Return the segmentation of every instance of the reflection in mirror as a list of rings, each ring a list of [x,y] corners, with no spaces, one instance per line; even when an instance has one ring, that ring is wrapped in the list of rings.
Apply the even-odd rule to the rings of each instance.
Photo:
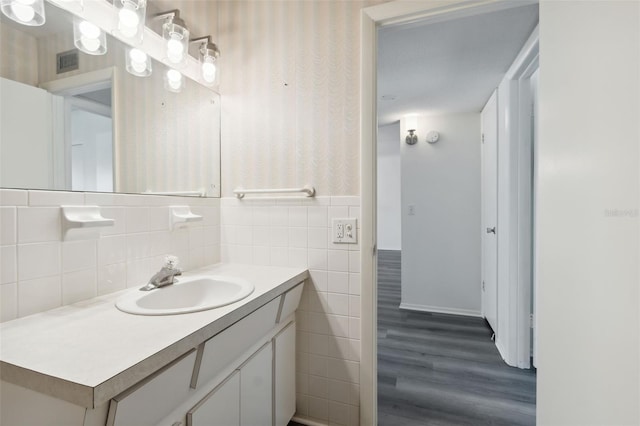
[[[0,155],[0,186],[11,188],[72,190],[133,193],[202,193],[208,196],[220,197],[220,96],[210,89],[188,80],[180,93],[166,91],[164,77],[168,69],[161,63],[153,62],[151,77],[138,77],[126,72],[127,45],[107,35],[107,54],[96,56],[77,51],[73,44],[72,17],[47,2],[46,10],[47,22],[43,27],[27,27],[16,24],[4,17],[0,18]]]

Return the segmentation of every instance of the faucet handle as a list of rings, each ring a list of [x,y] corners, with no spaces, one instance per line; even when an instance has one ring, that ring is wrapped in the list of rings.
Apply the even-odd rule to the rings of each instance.
[[[164,261],[165,261],[164,266],[164,268],[171,269],[178,269],[179,260],[177,256],[171,255],[166,255]]]

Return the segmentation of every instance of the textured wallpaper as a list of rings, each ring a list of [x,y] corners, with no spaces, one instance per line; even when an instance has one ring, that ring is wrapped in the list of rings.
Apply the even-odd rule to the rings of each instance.
[[[33,86],[37,85],[38,81],[37,52],[37,39],[21,31],[6,23],[0,22],[0,76],[12,80]]]
[[[220,76],[222,99],[222,167],[223,195],[228,197],[236,186],[264,188],[314,185],[320,195],[359,195],[359,178],[360,10],[383,1],[220,1],[217,19],[219,42],[222,51]]]

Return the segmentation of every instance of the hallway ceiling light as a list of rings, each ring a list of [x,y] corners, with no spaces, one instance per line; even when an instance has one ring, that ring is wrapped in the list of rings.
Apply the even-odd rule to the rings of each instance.
[[[188,53],[189,32],[184,21],[179,16],[179,9],[159,14],[156,16],[166,19],[162,26],[162,35],[166,43],[166,52],[167,60],[173,65],[184,65],[186,57]]]
[[[199,59],[201,66],[201,75],[205,84],[212,85],[215,83],[217,72],[217,68],[216,61],[220,54],[220,52],[216,44],[211,41],[211,36],[207,36],[191,40],[192,43],[196,42],[200,42],[199,51]]]
[[[98,26],[88,21],[78,18],[74,18],[73,30],[74,36],[74,45],[80,50],[91,55],[102,55],[107,52],[106,35]]]
[[[130,74],[141,77],[145,77],[151,75],[152,71],[152,62],[150,57],[144,52],[136,48],[132,48],[127,50],[126,57],[126,69]]]
[[[169,69],[165,75],[165,89],[171,92],[177,93],[181,92],[184,86],[184,78],[182,74],[178,71],[174,69]]]
[[[142,42],[142,39],[144,31],[146,12],[146,0],[117,0],[113,3],[116,7],[120,7],[118,14],[118,33],[138,43]]]
[[[44,0],[1,0],[1,9],[3,14],[12,20],[21,24],[29,26],[41,26],[46,22],[44,7]]]

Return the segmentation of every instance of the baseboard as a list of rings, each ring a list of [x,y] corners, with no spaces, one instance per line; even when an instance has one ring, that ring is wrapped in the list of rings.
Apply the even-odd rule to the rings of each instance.
[[[399,307],[400,309],[436,313],[448,314],[465,316],[478,317],[482,317],[481,311],[475,311],[462,309],[452,308],[447,308],[415,304],[401,303]]]
[[[304,416],[300,416],[296,414],[291,420],[297,423],[308,426],[327,426],[327,423],[321,422],[314,420],[308,418]]]

